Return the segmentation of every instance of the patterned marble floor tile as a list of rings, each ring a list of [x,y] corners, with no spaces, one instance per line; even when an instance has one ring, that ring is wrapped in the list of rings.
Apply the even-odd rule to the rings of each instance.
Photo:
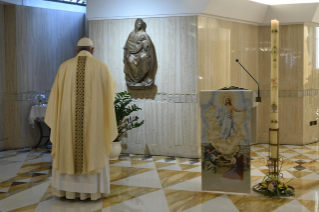
[[[152,156],[153,158],[154,163],[156,161],[157,162],[161,160],[163,160],[169,157],[167,156]]]
[[[9,190],[8,189],[8,194],[11,192],[16,191],[22,189],[24,189],[28,188],[29,183],[25,182],[13,182]]]
[[[35,173],[34,172],[30,181],[31,182],[35,182],[44,180],[48,178],[48,174]]]
[[[256,211],[257,207],[259,211],[266,212],[270,212],[275,210],[280,207],[292,201],[293,201],[293,199],[281,198],[272,198],[257,196],[237,195],[228,195],[228,196],[233,203],[237,208],[240,211]]]
[[[204,191],[202,189],[202,181],[201,177],[196,177],[194,178],[189,180],[173,185],[166,188],[164,189],[178,190],[195,191],[200,192]]]
[[[8,181],[1,183],[0,184],[0,189],[8,188],[9,187],[10,188],[13,182],[14,178],[12,178],[12,181]]]
[[[286,169],[292,168],[299,165],[299,164],[295,162],[288,159],[285,159],[283,162],[282,166],[282,170],[288,170]]]
[[[279,148],[282,149],[289,149],[287,146],[283,145],[279,145]]]
[[[98,210],[102,209],[103,200],[101,199],[96,201],[84,200],[85,201],[77,200],[70,200],[63,198],[54,197],[50,199],[39,203],[37,207],[34,212],[70,212],[68,211],[75,212],[94,212]]]
[[[34,212],[34,211],[38,205],[38,203],[34,203],[36,204],[26,206],[24,207],[9,211],[12,212]]]
[[[115,161],[112,163],[110,163],[110,166],[119,166],[128,167],[132,167],[131,162],[130,160],[121,159],[116,161]]]
[[[319,180],[315,180],[301,179],[293,179],[290,183],[289,181],[289,185],[294,187],[295,189],[295,196],[293,196],[297,199],[302,196],[306,194],[319,187]],[[285,179],[285,183],[286,182],[291,179]],[[314,195],[313,195],[314,197],[316,196]]]
[[[319,211],[319,204],[318,202],[319,200],[313,201],[315,200],[302,200],[298,199],[298,203],[299,202],[304,206],[310,211],[316,212]]]
[[[103,206],[102,212],[128,211],[133,212],[151,212],[149,211],[156,212],[168,212],[170,211],[168,207],[166,199],[163,190],[159,190],[143,195],[139,196],[133,199],[128,200],[112,206],[104,208]]]
[[[289,172],[291,174],[296,178],[301,178],[306,176],[314,172],[308,172],[294,171],[287,170],[287,172]]]
[[[47,189],[51,183],[50,181],[45,183],[44,183],[34,187],[31,189],[26,190],[11,196],[5,198],[0,201],[0,207],[2,211],[8,211],[18,209],[26,206],[35,204],[39,202]]]
[[[114,166],[110,166],[110,182],[118,181],[119,180],[136,175],[153,170],[151,169],[142,168],[128,167]]]
[[[116,185],[112,185],[111,183],[111,192],[107,197],[103,199],[103,203],[102,208],[106,208],[123,202],[129,200],[133,199],[140,196],[148,194],[152,192],[157,191],[160,189],[158,188],[154,188],[142,187],[132,186]]]
[[[292,148],[295,150],[299,150],[297,149],[302,150],[311,150],[309,147],[305,146],[299,146]]]
[[[153,161],[153,160],[152,156],[146,155],[134,155],[129,157],[131,158],[129,159],[134,160],[149,161]]]
[[[4,181],[8,179],[16,176],[19,171],[21,167],[24,162],[23,161],[21,162],[16,163],[12,164],[2,165],[0,167],[1,172],[0,173],[0,182]]]
[[[290,158],[290,160],[294,159],[307,160],[311,160],[313,159],[309,157],[302,154],[300,154],[296,156]]]
[[[116,185],[135,186],[145,187],[158,188],[162,188],[162,185],[160,179],[156,170],[153,170],[125,178],[117,181],[114,181],[110,184]]]
[[[154,163],[155,162],[150,161],[149,163],[142,164],[134,166],[137,168],[145,168],[152,169],[156,169],[156,167]]]
[[[200,167],[200,165],[196,165],[184,164],[179,164],[180,168],[184,171],[195,168]]]
[[[300,179],[305,179],[314,180],[318,180],[319,179],[319,175],[315,173],[311,173],[311,174],[301,177]]]
[[[31,163],[23,164],[21,168],[18,173],[18,175],[28,172],[32,170],[34,170],[43,166],[51,164],[52,163],[45,162],[41,162],[39,163]]]
[[[119,159],[117,160],[109,160],[109,165],[113,165],[117,164],[121,162],[130,162],[130,160],[124,159]]]
[[[176,184],[185,181],[201,176],[201,173],[194,172],[180,171],[166,170],[162,170],[158,169],[157,171],[161,181],[163,188],[165,188]]]
[[[283,145],[290,149],[293,149],[297,147],[301,147],[300,146],[294,145]]]
[[[250,161],[252,162],[250,163],[256,168],[258,168],[266,165],[264,164],[267,164],[267,160],[264,158],[259,158],[255,160]]]
[[[302,163],[302,164],[307,163],[312,161],[313,159],[308,160],[304,159],[300,160],[301,159],[289,159],[299,164]]]
[[[201,165],[200,160],[196,159],[162,156],[151,156],[122,154],[119,161],[110,162],[112,186],[121,186],[154,189],[148,193],[156,192],[164,195],[162,187],[166,190],[197,192],[203,192],[201,186]],[[293,212],[293,209],[299,208],[299,211],[314,211],[318,206],[318,202],[319,174],[319,152],[315,151],[318,144],[310,146],[298,146],[284,145],[280,150],[285,158],[283,166],[283,171],[286,183],[291,178],[296,178],[288,184],[295,186],[297,202],[292,201],[272,210],[283,211],[287,210]],[[51,161],[49,152],[42,150],[30,150],[0,152],[0,163],[4,161],[14,161],[14,158],[20,158],[25,157],[25,161],[20,161],[21,167],[17,170],[18,175],[0,180],[0,206],[3,201],[9,198],[17,197],[26,191],[30,191],[37,187],[50,182]],[[37,206],[36,211],[53,211],[53,206],[60,211],[72,205],[77,209],[77,212],[83,211],[77,202],[66,201],[53,197],[50,186],[48,186],[43,193],[38,202],[31,203],[17,209],[17,211],[33,211],[35,206]],[[145,202],[146,199],[152,199],[146,194],[141,194],[142,198],[124,198],[111,206],[105,207],[102,210],[103,200],[98,207],[94,206],[92,210],[87,208],[85,204],[81,205],[88,211],[114,211],[124,207],[134,210],[153,212]],[[251,181],[253,185],[261,181],[268,169],[265,158],[269,154],[265,151],[268,145],[262,145],[258,146],[254,145],[252,153],[252,159]],[[243,194],[230,194],[221,196],[194,206],[187,209],[186,211],[204,211],[213,206],[217,208],[222,207],[222,199],[231,195],[249,197],[247,201],[240,200],[253,206],[258,202],[256,198],[264,198],[258,193],[252,191],[251,195]],[[242,211],[236,204],[230,203],[231,199],[228,199],[228,205],[233,204],[235,208],[227,207],[232,211]],[[145,203],[137,205],[140,201]],[[196,175],[187,175],[187,173],[194,174]],[[225,207],[222,211],[227,211]],[[204,193],[213,193],[204,191]]]
[[[149,161],[137,160],[131,160],[131,163],[132,167],[142,165],[142,164],[153,163],[153,161]]]
[[[177,164],[179,163],[175,160],[168,158],[165,159],[157,160],[156,162],[172,163]],[[186,163],[190,164],[187,162],[189,161],[185,162]]]
[[[296,200],[294,200],[280,207],[273,211],[274,212],[288,212],[286,211],[293,212],[311,212],[299,202]]]
[[[265,175],[261,170],[255,169],[251,171],[251,176],[265,176]]]
[[[6,195],[6,192],[0,192],[0,200],[4,199]]]
[[[289,153],[285,153],[281,152],[280,155],[284,156],[285,158],[289,158],[289,159],[294,157],[300,154],[300,153],[293,154]]]
[[[154,162],[155,165],[157,169],[158,169],[165,167],[173,165],[172,164],[161,162]]]
[[[311,151],[306,152],[303,154],[307,154],[318,155],[319,153],[319,152],[315,150],[311,150]]]
[[[319,162],[314,160],[315,161],[312,161],[301,165],[312,171],[315,172],[319,171]]]
[[[264,148],[256,151],[254,152],[258,154],[264,152],[265,153],[269,153],[269,149],[268,148]]]
[[[18,181],[28,179],[32,177],[32,173],[28,173],[30,174],[25,174],[19,175],[14,178],[14,181]]]
[[[45,166],[43,167],[37,168],[33,171],[36,173],[48,173],[48,171],[52,168],[49,166]]]
[[[181,163],[186,162],[192,159],[188,158],[181,158],[177,157],[175,158],[178,163]]]
[[[228,212],[239,212],[239,211],[229,198],[227,195],[223,195],[210,200],[203,203],[193,207],[186,210],[184,211],[187,212],[205,212],[212,211],[213,208],[215,211]]]
[[[252,153],[253,152],[260,150],[265,148],[263,147],[261,148],[259,147],[252,146],[251,149]]]
[[[176,190],[164,189],[164,193],[165,193],[169,208],[171,212],[175,212],[184,211],[191,208],[196,206],[197,205],[204,203],[215,198],[224,195],[220,193],[195,192],[191,191],[182,191]]]
[[[255,148],[256,147],[261,148],[265,148],[265,146],[261,144],[256,144],[251,146]]]
[[[46,201],[54,197],[54,196],[52,192],[53,188],[52,189],[51,184],[47,189],[43,196],[42,197],[40,201],[41,202]]]
[[[319,145],[317,144],[315,145],[307,145],[307,147],[311,149],[316,150],[318,151],[319,149]]]
[[[4,188],[0,189],[0,193],[4,193],[9,192],[7,191],[11,188],[9,187]]]
[[[160,170],[171,170],[178,171],[182,171],[181,167],[179,166],[184,164],[177,164],[179,163],[174,164],[168,163],[172,165],[161,168],[157,169]]]
[[[190,172],[201,172],[202,170],[201,166],[200,166],[193,168],[185,170],[185,171]],[[182,165],[181,163],[180,165]]]
[[[258,152],[258,153],[261,157],[265,157],[269,156],[269,152]]]
[[[317,154],[304,154],[304,155],[313,159],[314,160],[319,160],[319,155]]]
[[[251,176],[251,183],[253,183],[258,182],[258,183],[262,181],[264,178],[264,176]]]
[[[260,155],[255,152],[251,152],[251,157],[262,157]]]

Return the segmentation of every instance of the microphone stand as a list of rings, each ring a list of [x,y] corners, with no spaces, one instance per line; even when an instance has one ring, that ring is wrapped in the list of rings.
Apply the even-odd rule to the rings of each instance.
[[[255,79],[243,66],[239,61],[240,60],[236,59],[236,62],[248,73],[257,84],[258,86],[258,97],[256,97],[256,102],[261,102],[260,92],[259,85],[259,84]]]

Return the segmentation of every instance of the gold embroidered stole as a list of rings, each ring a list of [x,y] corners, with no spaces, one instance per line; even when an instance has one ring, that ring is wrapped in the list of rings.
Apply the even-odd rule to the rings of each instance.
[[[78,56],[77,68],[76,79],[76,107],[75,114],[76,112],[75,129],[75,174],[82,174],[83,172],[83,134],[84,112],[84,102],[85,80],[85,73],[86,61],[87,57],[85,56]]]

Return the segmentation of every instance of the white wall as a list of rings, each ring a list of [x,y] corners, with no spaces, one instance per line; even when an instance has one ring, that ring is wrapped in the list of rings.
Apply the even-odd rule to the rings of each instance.
[[[87,14],[88,20],[116,19],[128,18],[147,17],[155,17],[176,16],[180,16],[195,15],[202,12],[210,1],[210,0],[150,0],[93,0],[95,1],[89,0],[87,3]]]
[[[224,19],[232,21],[243,22],[259,25],[269,25],[271,19],[275,19],[279,20],[281,24],[292,24],[310,22],[319,23],[319,10],[317,11],[319,3],[294,4],[276,5],[269,5],[256,2],[249,0],[134,0],[89,0],[87,3],[87,16],[88,20],[119,19],[133,18],[181,16],[186,16],[201,15],[210,16],[219,19]]]
[[[86,7],[69,4],[54,2],[39,0],[0,0],[0,4],[2,3],[6,3],[19,5],[35,7],[50,9],[61,10],[67,11],[76,12],[86,13]]]

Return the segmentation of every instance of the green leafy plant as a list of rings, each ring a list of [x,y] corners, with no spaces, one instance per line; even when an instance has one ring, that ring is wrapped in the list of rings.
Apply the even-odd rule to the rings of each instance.
[[[131,97],[131,94],[126,91],[122,92],[121,92],[116,95],[114,103],[116,115],[118,132],[118,136],[115,141],[119,141],[120,138],[128,131],[141,126],[144,124],[144,120],[139,122],[139,118],[136,116],[130,116],[130,114],[137,111],[142,110],[141,108],[134,104],[130,105],[131,102],[133,101]]]

